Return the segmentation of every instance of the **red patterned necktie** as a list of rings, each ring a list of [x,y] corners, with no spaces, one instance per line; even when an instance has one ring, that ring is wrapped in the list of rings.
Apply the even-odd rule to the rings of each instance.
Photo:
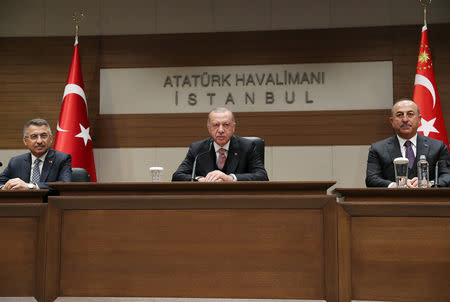
[[[218,167],[221,171],[222,170],[225,164],[226,160],[226,154],[225,156],[226,150],[224,148],[220,148],[219,150],[219,154]]]

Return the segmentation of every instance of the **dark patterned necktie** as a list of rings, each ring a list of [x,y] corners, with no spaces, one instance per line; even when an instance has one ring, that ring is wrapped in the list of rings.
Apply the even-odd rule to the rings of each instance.
[[[406,159],[407,157],[409,161],[408,164],[408,168],[411,170],[414,164],[415,156],[412,147],[411,141],[406,141],[404,144],[406,148],[405,155]]]
[[[34,164],[32,172],[31,183],[38,183],[40,180],[40,172],[39,165],[41,161],[40,159],[36,159],[34,163]]]

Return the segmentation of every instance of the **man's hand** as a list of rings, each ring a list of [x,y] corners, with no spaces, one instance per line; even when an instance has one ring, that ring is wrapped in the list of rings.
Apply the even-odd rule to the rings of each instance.
[[[415,178],[409,179],[407,181],[407,187],[410,188],[417,188],[418,186],[418,177],[413,177]]]
[[[215,170],[210,172],[206,175],[207,176],[198,179],[199,182],[231,182],[233,181],[233,177],[230,175],[228,175],[219,170]]]
[[[21,179],[19,178],[15,178],[8,180],[2,188],[2,190],[28,190],[28,184]]]

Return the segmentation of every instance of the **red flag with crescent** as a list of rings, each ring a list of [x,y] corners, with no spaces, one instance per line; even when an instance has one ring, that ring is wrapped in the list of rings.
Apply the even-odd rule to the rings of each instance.
[[[448,139],[439,97],[435,77],[434,70],[431,58],[431,53],[429,44],[426,24],[422,29],[422,32],[417,65],[414,87],[413,100],[418,104],[422,118],[418,132],[426,136],[437,139],[444,142],[449,147]]]
[[[91,177],[91,181],[97,182],[93,150],[93,145],[90,133],[90,125],[88,117],[88,112],[86,96],[84,91],[84,87],[80,59],[78,49],[78,41],[76,38],[75,43],[73,56],[66,85],[64,91],[61,110],[58,122],[54,148],[65,153],[71,154],[72,158],[72,168],[83,168],[87,170]]]

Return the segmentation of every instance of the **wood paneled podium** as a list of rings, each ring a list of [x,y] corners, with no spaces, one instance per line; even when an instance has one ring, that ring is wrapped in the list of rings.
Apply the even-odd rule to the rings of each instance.
[[[39,301],[51,302],[60,297],[91,297],[91,301],[105,297],[138,297],[302,299],[348,302],[354,300],[414,302],[419,301],[450,301],[450,189],[335,189],[342,198],[338,202],[335,195],[327,195],[326,191],[335,182],[258,182],[223,184],[179,183],[85,183],[57,184],[61,196],[48,196],[48,203],[37,202],[43,192],[0,192],[0,296],[33,296]]]
[[[340,292],[339,301],[361,300],[411,302],[422,301],[450,301],[450,188],[428,189],[336,189],[337,193],[345,196],[345,201],[338,203],[339,288]]]
[[[0,191],[0,297],[35,297],[39,301],[44,301],[44,278],[46,242],[46,222],[47,204],[43,203],[48,190],[37,190],[35,191],[16,191],[12,192],[4,191]]]
[[[53,184],[60,192],[61,196],[50,196],[45,207],[45,257],[37,257],[45,271],[33,294],[39,301],[53,301],[59,297],[169,297],[202,298],[273,298],[310,299],[338,301],[337,242],[335,196],[326,195],[326,191],[335,182],[277,182],[245,183],[228,184],[176,183],[87,183]],[[0,296],[5,296],[5,292],[0,291]]]

